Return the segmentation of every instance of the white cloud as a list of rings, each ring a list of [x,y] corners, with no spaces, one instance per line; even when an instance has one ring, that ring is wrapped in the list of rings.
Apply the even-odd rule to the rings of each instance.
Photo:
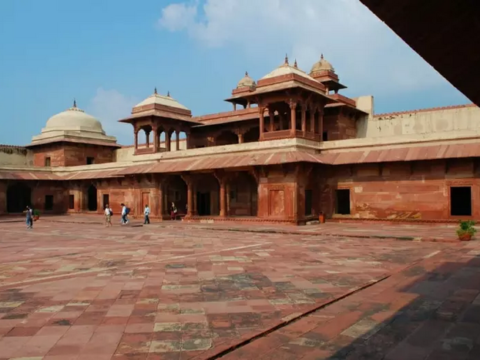
[[[248,54],[270,58],[277,57],[280,65],[283,53],[288,52],[291,58],[297,58],[301,68],[308,72],[321,53],[333,64],[342,80],[357,93],[391,92],[392,94],[414,90],[420,90],[435,86],[445,81],[438,73],[412,50],[382,22],[357,0],[205,0],[174,3],[163,8],[158,24],[169,31],[186,31],[191,38],[208,47],[219,47],[230,46],[239,47]]]
[[[97,89],[96,94],[87,107],[88,112],[100,120],[107,135],[116,136],[119,143],[122,144],[133,144],[133,129],[131,125],[119,123],[118,120],[129,116],[134,105],[139,102],[134,97],[126,96],[114,89],[110,90],[106,90],[101,87]]]

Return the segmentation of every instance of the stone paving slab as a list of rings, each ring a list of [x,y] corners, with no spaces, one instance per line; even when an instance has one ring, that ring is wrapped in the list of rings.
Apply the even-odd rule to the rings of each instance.
[[[174,228],[195,229],[200,229],[212,231],[252,232],[257,233],[300,234],[319,234],[333,236],[353,237],[358,238],[394,239],[408,241],[451,242],[458,242],[456,231],[458,225],[454,224],[405,223],[399,223],[349,222],[342,223],[338,222],[328,222],[324,224],[315,224],[303,226],[246,224],[237,225],[233,224],[215,223],[201,224],[203,223],[187,223],[179,221],[166,221],[162,222],[155,222],[150,225],[170,229]],[[103,216],[93,215],[76,215],[72,216],[49,216],[42,218],[42,221],[48,221],[84,224],[99,224],[103,222]],[[134,226],[142,226],[142,221],[138,219],[132,219],[131,224]],[[4,218],[4,220],[0,219],[0,223],[5,220],[10,218]]]
[[[171,225],[167,228],[159,226],[146,227],[118,226],[106,228],[98,224],[75,224],[64,222],[38,221],[30,231],[21,223],[0,223],[0,359],[34,358],[47,359],[206,359],[269,330],[350,292],[384,277],[417,260],[466,245],[459,244],[419,243],[310,234],[249,233],[208,230]],[[362,323],[363,328],[368,328],[369,323]]]
[[[476,242],[464,246],[447,249],[433,256],[428,256],[419,262],[393,274],[386,280],[291,323],[232,352],[224,355],[222,359],[228,360],[253,358],[263,360],[269,359],[336,360],[380,359],[391,360],[419,359],[434,360],[449,359],[476,360],[480,359],[480,247]]]

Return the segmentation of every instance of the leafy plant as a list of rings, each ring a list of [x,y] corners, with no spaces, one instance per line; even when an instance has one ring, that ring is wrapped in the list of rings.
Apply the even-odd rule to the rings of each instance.
[[[472,220],[467,220],[465,221],[460,221],[459,227],[457,231],[457,235],[460,236],[464,236],[462,235],[468,234],[471,236],[472,236],[478,231],[474,228],[475,222]]]
[[[40,216],[40,211],[37,209],[36,208],[33,212],[33,215],[36,216]]]

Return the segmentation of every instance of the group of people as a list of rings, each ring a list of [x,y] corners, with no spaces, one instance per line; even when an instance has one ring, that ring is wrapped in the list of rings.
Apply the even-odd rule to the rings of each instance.
[[[104,209],[105,221],[105,227],[109,227],[113,226],[112,221],[113,212],[109,205],[110,204],[106,204]],[[30,206],[26,206],[25,215],[26,213],[26,222],[28,230],[33,228],[33,210]],[[121,213],[121,224],[126,226],[129,222],[128,216],[130,209],[123,203],[121,203],[122,208]],[[150,209],[148,205],[145,205],[144,212],[144,225],[150,224]],[[177,218],[178,210],[174,202],[171,203],[170,212],[171,220],[175,220]]]
[[[112,220],[113,212],[109,205],[110,204],[106,204],[104,209],[105,219],[105,226],[108,227],[112,226]],[[121,213],[121,225],[125,225],[129,223],[128,215],[131,210],[123,203],[121,203],[122,208]],[[145,205],[144,212],[144,225],[150,224],[150,209],[149,205]],[[178,214],[178,210],[173,201],[170,208],[171,220],[175,220]],[[28,221],[28,214],[27,219]]]

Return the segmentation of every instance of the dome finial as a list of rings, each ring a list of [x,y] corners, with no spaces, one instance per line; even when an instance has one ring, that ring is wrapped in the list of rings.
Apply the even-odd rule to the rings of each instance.
[[[245,72],[245,73],[246,78],[247,77],[249,76],[248,71]]]
[[[325,59],[324,58],[323,52],[321,55],[321,60]]]
[[[77,108],[76,99],[74,98],[73,104],[73,108]]]
[[[288,65],[289,64],[288,55],[289,54],[286,54],[285,59],[285,65]]]
[[[154,90],[154,94],[159,94],[157,93],[157,89],[155,86]]]
[[[170,97],[170,91],[167,92],[167,97]]]
[[[297,68],[298,68],[297,61],[295,58],[294,67]]]

